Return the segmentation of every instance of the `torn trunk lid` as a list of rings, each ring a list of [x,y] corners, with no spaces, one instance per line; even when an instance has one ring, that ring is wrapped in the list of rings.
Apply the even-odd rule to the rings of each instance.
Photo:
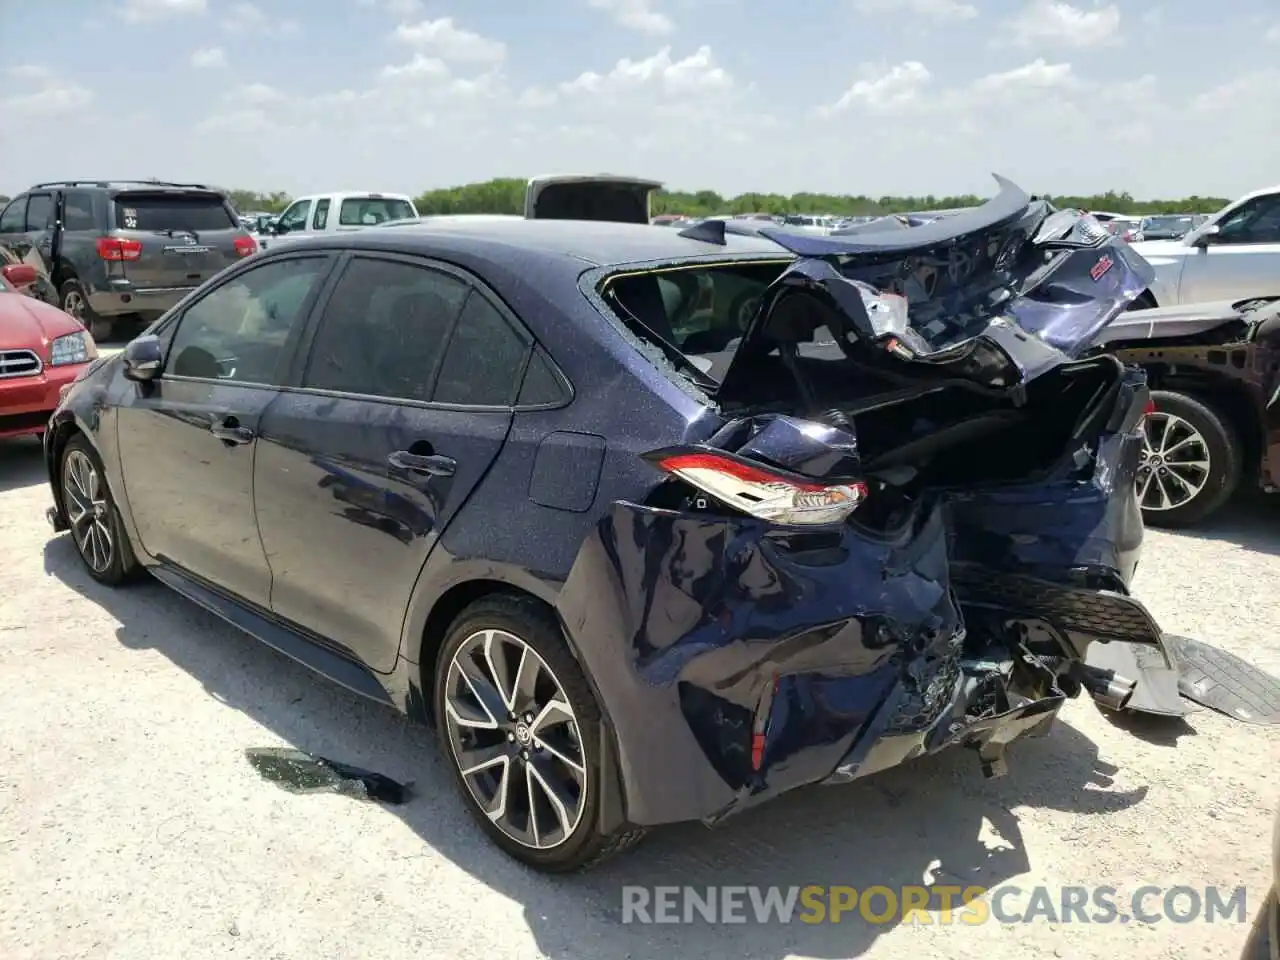
[[[1055,210],[1045,201],[1035,200],[999,176],[1000,194],[979,208],[916,227],[844,237],[810,236],[773,228],[759,232],[798,257],[770,288],[742,337],[716,395],[720,402],[751,404],[759,379],[756,367],[764,355],[842,355],[895,365],[902,374],[961,379],[995,391],[1013,391],[1085,352],[1113,320],[1150,285],[1153,270],[1128,245],[1110,236],[1091,216]]]
[[[645,224],[650,223],[650,195],[663,186],[659,181],[606,174],[592,175],[561,175],[536,177],[529,180],[526,191],[525,217],[529,219],[552,219],[587,220]]]

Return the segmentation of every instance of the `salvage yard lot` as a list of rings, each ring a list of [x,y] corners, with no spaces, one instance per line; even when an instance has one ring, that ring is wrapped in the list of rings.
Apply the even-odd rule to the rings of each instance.
[[[1116,955],[1136,959],[1238,956],[1248,925],[1190,924],[873,926],[854,916],[835,926],[622,926],[623,884],[904,885],[929,881],[982,885],[1247,886],[1251,917],[1268,884],[1268,836],[1280,787],[1280,730],[1245,726],[1204,711],[1181,723],[1110,721],[1087,699],[1070,703],[1050,737],[1013,746],[1008,778],[985,782],[971,753],[953,750],[850,786],[806,790],[709,832],[696,825],[658,831],[633,851],[584,876],[548,879],[509,861],[472,826],[428,734],[310,674],[155,583],[113,593],[88,579],[67,536],[52,538],[43,516],[49,496],[36,443],[0,442],[0,954],[10,960],[63,957],[148,958],[493,958],[808,957],[987,957],[991,960]],[[1211,641],[1280,674],[1280,501],[1240,505],[1191,535],[1150,532],[1135,589],[1169,632]],[[283,743],[416,781],[419,796],[404,807],[385,807],[332,795],[293,796],[261,780],[244,759],[245,748]]]

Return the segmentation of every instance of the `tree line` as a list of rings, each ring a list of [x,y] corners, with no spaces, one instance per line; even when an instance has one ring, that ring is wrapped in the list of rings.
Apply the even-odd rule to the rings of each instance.
[[[987,199],[976,195],[942,196],[870,196],[803,192],[791,195],[751,192],[728,197],[711,190],[687,191],[661,190],[652,195],[653,214],[681,214],[691,216],[746,213],[793,214],[874,215],[973,206]],[[523,214],[526,179],[500,178],[428,191],[415,198],[416,207],[422,215],[484,213]],[[1227,198],[1194,195],[1177,199],[1138,200],[1128,192],[1109,191],[1089,196],[1044,195],[1058,206],[1140,215],[1168,212],[1215,213],[1229,202]],[[235,208],[242,212],[282,212],[293,197],[283,191],[260,192],[234,188],[228,192]],[[10,198],[0,195],[0,204]]]

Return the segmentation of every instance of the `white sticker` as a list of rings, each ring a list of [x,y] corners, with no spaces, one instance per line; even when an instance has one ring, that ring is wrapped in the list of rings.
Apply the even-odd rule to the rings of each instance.
[[[136,229],[138,223],[137,216],[137,212],[135,208],[124,208],[123,215],[124,225],[126,229]]]

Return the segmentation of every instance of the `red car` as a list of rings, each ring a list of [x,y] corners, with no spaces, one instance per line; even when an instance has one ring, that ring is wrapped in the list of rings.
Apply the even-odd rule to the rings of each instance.
[[[62,388],[71,384],[98,355],[94,340],[77,320],[56,307],[21,293],[37,281],[36,269],[28,264],[10,264],[0,269],[0,439],[44,432],[49,417],[57,405]]]

